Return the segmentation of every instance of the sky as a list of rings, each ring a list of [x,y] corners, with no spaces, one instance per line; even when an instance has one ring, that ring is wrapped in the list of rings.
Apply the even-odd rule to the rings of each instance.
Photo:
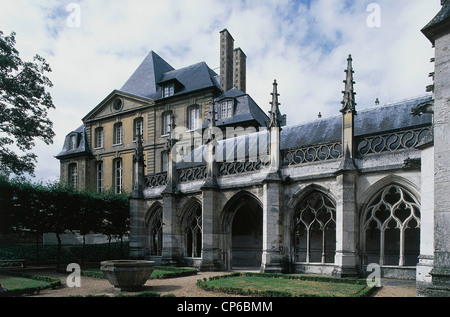
[[[373,107],[377,97],[382,105],[420,96],[426,95],[425,87],[433,82],[427,75],[435,70],[429,59],[435,55],[431,44],[420,31],[440,11],[440,0],[187,0],[0,0],[0,29],[6,35],[16,31],[16,48],[23,60],[30,61],[36,53],[45,58],[52,68],[49,77],[54,86],[49,90],[56,108],[49,111],[56,135],[50,147],[38,140],[33,151],[39,156],[33,181],[53,181],[59,179],[59,161],[53,157],[61,151],[65,136],[82,125],[81,119],[115,89],[120,89],[150,51],[154,51],[176,69],[203,61],[219,73],[219,32],[226,27],[235,40],[235,47],[240,47],[247,55],[247,92],[265,112],[269,111],[273,80],[277,79],[281,113],[287,115],[288,126],[318,119],[319,111],[323,117],[337,116],[340,110],[348,55],[352,55],[353,61],[357,110]]]

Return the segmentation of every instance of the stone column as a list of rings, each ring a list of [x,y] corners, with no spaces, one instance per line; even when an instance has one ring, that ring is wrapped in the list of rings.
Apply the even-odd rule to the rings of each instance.
[[[450,296],[450,194],[450,139],[449,135],[450,127],[450,87],[449,83],[450,73],[450,1],[446,0],[441,0],[442,9],[422,30],[425,36],[434,44],[435,50],[435,61],[434,84],[433,88],[435,100],[433,108],[434,114],[434,249],[434,266],[431,272],[432,280],[432,285],[426,289],[427,296]]]
[[[224,263],[222,263],[220,244],[220,208],[218,208],[218,193],[217,188],[211,188],[203,187],[202,212],[202,261],[200,269],[203,271],[219,271],[224,269]]]
[[[355,190],[356,178],[357,176],[355,171],[345,171],[338,174],[336,180],[338,191],[336,199],[336,247],[334,276],[341,277],[355,277],[358,275],[357,270],[358,259],[357,252],[357,223],[358,225]]]
[[[138,135],[133,163],[134,173],[134,179],[133,190],[129,197],[130,207],[130,258],[140,259],[147,256],[147,230],[144,219],[146,210],[145,206],[146,206],[143,192],[145,185],[144,186],[145,176],[145,169],[144,156],[141,136]]]
[[[430,272],[433,266],[434,248],[434,149],[431,143],[421,149],[421,199],[420,214],[421,218],[420,233],[420,250],[419,261],[416,268],[416,282],[417,296],[424,296],[424,289],[430,285],[432,281],[432,278]]]
[[[145,225],[144,220],[146,210],[145,206],[145,202],[142,198],[130,196],[129,198],[130,206],[130,258],[135,259],[144,259],[147,255],[146,244],[147,234]]]
[[[169,193],[163,193],[163,210],[162,215],[163,221],[163,235],[162,260],[162,265],[175,265],[180,264],[180,261],[183,255],[181,246],[182,244],[182,240],[180,226],[180,222],[177,216],[176,199],[176,195]]]
[[[280,180],[273,180],[275,181],[266,180],[263,185],[263,248],[261,268],[261,272],[268,273],[279,273],[282,271],[281,238],[280,225],[281,227],[281,196],[282,186]]]
[[[434,287],[428,292],[432,295],[443,296],[450,296],[450,194],[450,138],[449,134],[450,128],[450,87],[449,83],[450,73],[450,58],[449,54],[450,46],[450,34],[445,35],[435,40],[435,46],[436,51],[435,64],[435,83],[434,124],[434,240],[435,244],[434,267],[431,273]]]

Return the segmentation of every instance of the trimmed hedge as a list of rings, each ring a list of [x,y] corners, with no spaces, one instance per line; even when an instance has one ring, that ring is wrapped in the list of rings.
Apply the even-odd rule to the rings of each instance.
[[[318,276],[288,275],[277,273],[265,273],[238,272],[229,274],[210,277],[208,279],[204,278],[203,280],[197,280],[197,286],[207,291],[217,291],[229,294],[244,295],[266,297],[325,297],[320,295],[304,294],[300,296],[287,291],[269,290],[260,290],[244,289],[240,287],[224,287],[210,286],[206,283],[209,281],[242,276],[247,277],[261,277],[281,279],[299,280],[334,283],[341,283],[361,285],[366,285],[367,283],[365,279],[344,278],[338,278]],[[365,297],[369,295],[374,288],[367,286],[352,296],[355,297]]]
[[[196,270],[198,269],[187,268],[173,267],[157,266],[156,265],[155,270],[150,279],[165,279],[181,277],[188,276],[196,275],[198,271]],[[155,272],[156,271],[162,271],[160,272]]]

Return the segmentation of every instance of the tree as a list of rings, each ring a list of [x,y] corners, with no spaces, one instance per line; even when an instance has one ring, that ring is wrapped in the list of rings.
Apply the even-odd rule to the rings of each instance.
[[[52,123],[48,116],[48,110],[54,108],[52,97],[46,89],[54,86],[45,73],[51,72],[51,68],[43,57],[35,55],[32,62],[25,62],[21,60],[19,53],[15,48],[15,32],[6,37],[0,30],[0,169],[19,175],[26,173],[33,175],[37,158],[35,153],[30,152],[35,145],[35,138],[40,139],[48,145],[53,143],[54,132]],[[19,149],[22,153],[18,154],[10,147]]]

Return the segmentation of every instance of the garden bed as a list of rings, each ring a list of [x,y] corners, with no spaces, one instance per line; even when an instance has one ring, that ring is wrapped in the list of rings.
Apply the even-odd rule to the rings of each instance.
[[[225,275],[211,277],[208,279],[198,280],[197,285],[207,291],[216,291],[231,294],[246,295],[266,297],[361,297],[368,296],[373,288],[367,286],[366,279],[343,279],[328,277],[287,275],[279,274],[245,273],[233,273]]]
[[[61,281],[58,279],[50,277],[33,275],[22,273],[12,272],[8,272],[8,274],[4,274],[0,275],[0,283],[2,287],[6,289],[6,292],[1,292],[0,297],[10,297],[26,295],[30,295],[38,293],[44,289],[51,288],[53,289],[61,286]]]

